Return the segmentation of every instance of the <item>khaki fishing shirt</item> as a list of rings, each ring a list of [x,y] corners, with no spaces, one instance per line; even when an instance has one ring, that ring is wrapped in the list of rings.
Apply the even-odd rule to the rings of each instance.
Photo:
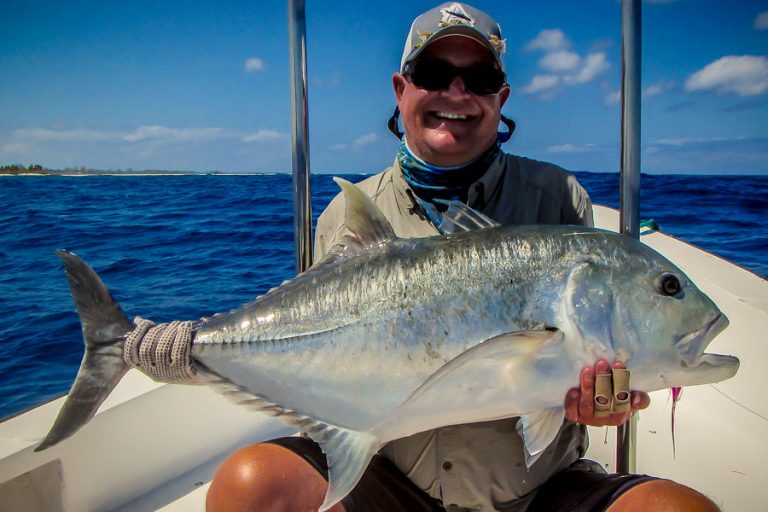
[[[568,467],[585,453],[588,443],[586,429],[565,420],[556,439],[530,468],[526,468],[523,442],[516,430],[517,417],[501,420],[444,427],[390,442],[380,452],[388,458],[421,489],[443,502],[446,509],[452,511],[524,510],[537,488],[557,472]],[[507,154],[502,152],[483,177],[471,185],[468,196],[468,205],[502,224],[564,224],[593,225],[590,198],[573,176],[554,165]],[[422,212],[396,161],[392,167],[357,184],[378,205],[399,237],[421,237],[437,235],[437,231]],[[344,232],[344,197],[339,193],[318,219],[315,241],[315,259],[321,259]]]

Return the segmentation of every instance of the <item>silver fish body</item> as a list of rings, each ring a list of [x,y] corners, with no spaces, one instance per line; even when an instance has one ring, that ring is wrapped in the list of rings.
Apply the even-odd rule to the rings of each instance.
[[[368,250],[349,261],[307,273],[245,307],[205,323],[196,334],[193,357],[249,391],[323,421],[357,430],[372,430],[391,416],[434,373],[472,347],[510,332],[558,330],[564,337],[544,365],[535,349],[528,358],[517,354],[507,364],[505,385],[489,384],[501,394],[515,395],[514,405],[468,381],[465,397],[455,396],[421,412],[423,421],[412,431],[378,432],[383,442],[451,422],[460,423],[528,413],[561,405],[567,389],[577,385],[580,368],[601,358],[624,360],[633,371],[633,382],[646,392],[672,385],[657,374],[644,378],[642,368],[659,369],[656,323],[650,320],[655,310],[642,307],[658,297],[651,277],[673,272],[685,279],[675,266],[636,240],[612,233],[575,226],[508,227],[504,226],[433,238],[399,240]],[[719,329],[727,323],[714,304],[687,281],[687,297],[697,315],[691,326],[679,325],[682,336],[718,318]],[[632,276],[649,275],[647,301],[620,290],[633,287]],[[543,392],[512,394],[509,390],[531,388],[532,378]],[[624,323],[641,316],[646,322],[634,329]],[[484,391],[489,405],[476,400]],[[481,415],[467,407],[471,404],[482,410]],[[689,385],[696,383],[694,378],[678,383]]]
[[[211,384],[249,406],[277,415],[315,439],[328,456],[330,485],[322,511],[341,500],[356,484],[373,454],[387,441],[441,426],[517,416],[530,465],[556,435],[563,421],[565,392],[578,384],[580,368],[599,359],[622,360],[632,372],[632,388],[644,391],[715,382],[734,376],[738,368],[737,358],[703,353],[710,340],[728,324],[721,312],[675,265],[637,240],[610,232],[576,226],[492,226],[433,238],[399,239],[376,206],[355,186],[337,179],[345,194],[349,234],[316,266],[239,309],[202,320],[195,333],[191,355]],[[89,306],[89,296],[106,303],[109,294],[92,271],[72,254],[62,255],[84,328],[87,354],[71,395],[82,395],[92,373],[106,375],[101,401],[127,368],[114,368],[94,353],[118,351],[127,322],[117,306]],[[43,447],[71,435],[90,418],[100,402],[94,399],[87,409],[66,404]]]

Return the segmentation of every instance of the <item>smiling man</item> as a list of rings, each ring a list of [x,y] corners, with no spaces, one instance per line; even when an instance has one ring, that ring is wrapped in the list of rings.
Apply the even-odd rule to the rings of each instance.
[[[404,133],[393,166],[357,185],[382,209],[399,237],[418,237],[438,235],[443,200],[459,200],[502,224],[593,224],[590,198],[574,177],[557,166],[504,153],[499,147],[515,127],[500,114],[510,95],[503,67],[504,42],[498,24],[488,15],[468,5],[453,2],[436,7],[416,18],[407,38],[399,72],[393,74],[392,82]],[[331,511],[506,511],[531,510],[544,511],[717,510],[714,504],[700,493],[671,482],[642,475],[608,475],[598,464],[582,459],[588,444],[585,425],[619,425],[650,402],[646,394],[632,392],[628,411],[602,414],[595,411],[595,376],[609,375],[623,364],[600,361],[582,371],[580,386],[565,397],[566,417],[556,438],[530,468],[526,467],[523,443],[517,431],[518,418],[445,427],[391,442],[374,458],[356,489]],[[325,458],[319,448],[308,438],[287,438],[239,449],[221,465],[208,492],[208,512],[317,510],[327,489]],[[320,260],[344,233],[344,198],[339,194],[320,217],[316,230],[315,255]],[[398,133],[397,114],[389,124]],[[508,128],[499,134],[500,121]]]

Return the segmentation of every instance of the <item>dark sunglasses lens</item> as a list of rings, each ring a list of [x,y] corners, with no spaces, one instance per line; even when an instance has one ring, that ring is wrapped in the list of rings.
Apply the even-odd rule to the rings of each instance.
[[[479,95],[496,94],[504,84],[505,80],[505,76],[503,72],[491,65],[483,64],[478,64],[465,70],[462,77],[468,90]]]
[[[456,75],[456,68],[443,61],[437,60],[424,59],[415,63],[411,76],[414,84],[419,87],[429,90],[443,90],[448,88]]]
[[[457,68],[444,61],[435,59],[423,59],[415,63],[409,73],[414,84],[418,87],[429,90],[444,90],[448,88],[456,76],[461,76],[467,89],[474,94],[483,95],[498,93],[505,81],[505,76],[502,71],[489,64],[479,64],[466,68]]]

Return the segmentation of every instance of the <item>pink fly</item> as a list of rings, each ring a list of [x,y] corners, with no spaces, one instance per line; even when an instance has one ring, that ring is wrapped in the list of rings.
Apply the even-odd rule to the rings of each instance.
[[[672,404],[671,427],[672,434],[673,452],[673,458],[676,454],[675,445],[675,410],[677,402],[681,399],[682,393],[682,387],[671,387],[672,399]]]

